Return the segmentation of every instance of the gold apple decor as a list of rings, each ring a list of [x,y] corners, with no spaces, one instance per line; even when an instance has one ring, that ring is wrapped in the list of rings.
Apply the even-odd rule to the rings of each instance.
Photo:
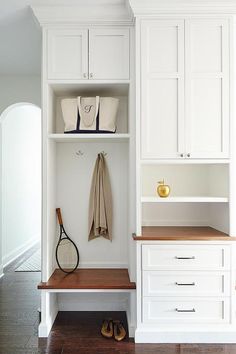
[[[158,182],[159,186],[158,184],[157,191],[158,195],[162,198],[164,198],[168,197],[170,193],[170,189],[169,185],[166,185],[164,181],[164,178],[163,180]]]

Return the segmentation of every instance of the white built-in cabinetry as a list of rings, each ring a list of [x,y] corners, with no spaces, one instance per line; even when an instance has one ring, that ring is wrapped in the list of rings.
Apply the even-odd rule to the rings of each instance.
[[[141,21],[141,154],[141,159],[161,159],[178,158],[182,159],[201,158],[228,158],[229,152],[229,19],[199,18],[197,19],[157,19]]]
[[[137,12],[136,26],[137,94],[137,156],[137,218],[136,233],[141,237],[136,237],[137,277],[137,327],[135,338],[137,342],[181,343],[186,342],[225,342],[233,340],[236,331],[234,307],[235,292],[234,261],[234,242],[229,239],[225,242],[218,240],[189,237],[190,229],[197,237],[201,232],[199,226],[215,229],[234,236],[231,218],[231,203],[233,198],[231,176],[232,171],[230,131],[232,108],[232,87],[230,79],[232,75],[232,24],[230,16],[180,14],[173,16],[162,14],[158,6],[152,5],[148,10],[137,1],[133,0],[134,6]],[[159,181],[163,179],[171,187],[170,197],[160,199],[156,189]],[[152,15],[155,8],[158,16]],[[167,237],[166,229],[171,236]]]
[[[110,28],[56,29],[49,30],[48,35],[48,53],[47,58],[48,66],[48,79],[95,80],[122,80],[129,79],[129,29],[123,28]]]
[[[130,336],[134,334],[136,313],[137,319],[135,336],[136,342],[234,342],[236,337],[235,314],[235,243],[221,233],[218,240],[213,241],[212,228],[234,236],[235,174],[233,143],[230,132],[233,126],[232,84],[233,48],[232,18],[228,15],[215,14],[220,10],[208,5],[206,14],[204,6],[195,7],[181,1],[170,5],[172,1],[130,0],[131,8],[121,0],[104,2],[104,19],[100,17],[102,8],[92,1],[93,11],[89,13],[89,4],[68,9],[64,7],[33,10],[43,26],[43,215],[42,281],[46,283],[56,266],[54,255],[58,232],[55,209],[61,206],[67,231],[79,247],[82,267],[128,268],[132,279],[136,269],[137,293],[135,308],[134,288],[103,291],[101,302],[83,288],[84,296],[76,289],[42,289],[42,319],[39,329],[40,336],[47,336],[59,309],[74,310],[89,309],[90,304],[98,304],[100,310],[104,304],[110,309],[127,308]],[[119,97],[116,134],[63,134],[64,130],[60,103],[63,98],[94,95]],[[105,151],[109,169],[114,199],[114,230],[112,243],[102,239],[87,242],[87,221],[88,197],[92,171],[97,153]],[[162,238],[168,226],[192,227],[193,236],[188,239],[188,229],[178,229],[176,240]],[[170,198],[162,199],[156,193],[157,182],[163,178],[171,186]],[[160,240],[141,238],[144,226],[159,228]],[[198,226],[203,226],[207,239],[198,240]],[[130,234],[136,230],[136,256]],[[132,8],[137,21],[133,22]],[[113,292],[119,293],[114,301]],[[135,62],[133,56],[134,48],[136,52]],[[132,29],[135,24],[135,37]],[[228,13],[228,8],[221,13]]]

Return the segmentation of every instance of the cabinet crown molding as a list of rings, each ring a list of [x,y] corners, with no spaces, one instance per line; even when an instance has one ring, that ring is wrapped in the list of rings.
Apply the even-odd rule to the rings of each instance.
[[[31,7],[34,15],[40,24],[41,26],[54,25],[66,25],[91,24],[102,24],[133,25],[133,14],[128,1],[124,0],[98,0],[100,1],[88,0],[86,1],[82,0],[75,5],[69,5],[65,3],[64,5],[35,6]]]
[[[236,0],[129,0],[130,6],[135,16],[149,15],[162,14],[236,14]]]

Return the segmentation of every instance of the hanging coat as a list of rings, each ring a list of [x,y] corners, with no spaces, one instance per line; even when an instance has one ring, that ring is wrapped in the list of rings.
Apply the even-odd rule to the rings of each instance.
[[[106,163],[105,158],[103,153],[99,153],[96,161],[92,179],[92,183],[90,192],[89,207],[89,235],[88,239],[91,240],[101,236],[107,239],[112,240],[112,197],[111,188],[108,169]]]

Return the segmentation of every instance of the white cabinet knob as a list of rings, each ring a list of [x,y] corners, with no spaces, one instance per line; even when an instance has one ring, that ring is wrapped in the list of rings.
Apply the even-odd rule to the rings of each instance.
[[[90,73],[90,78],[93,78],[93,73]]]
[[[191,156],[189,152],[187,155],[187,157],[190,157]]]
[[[83,78],[87,79],[85,78],[87,78],[87,74],[85,73],[83,73]]]
[[[184,154],[182,153],[180,153],[180,157],[184,157]]]

